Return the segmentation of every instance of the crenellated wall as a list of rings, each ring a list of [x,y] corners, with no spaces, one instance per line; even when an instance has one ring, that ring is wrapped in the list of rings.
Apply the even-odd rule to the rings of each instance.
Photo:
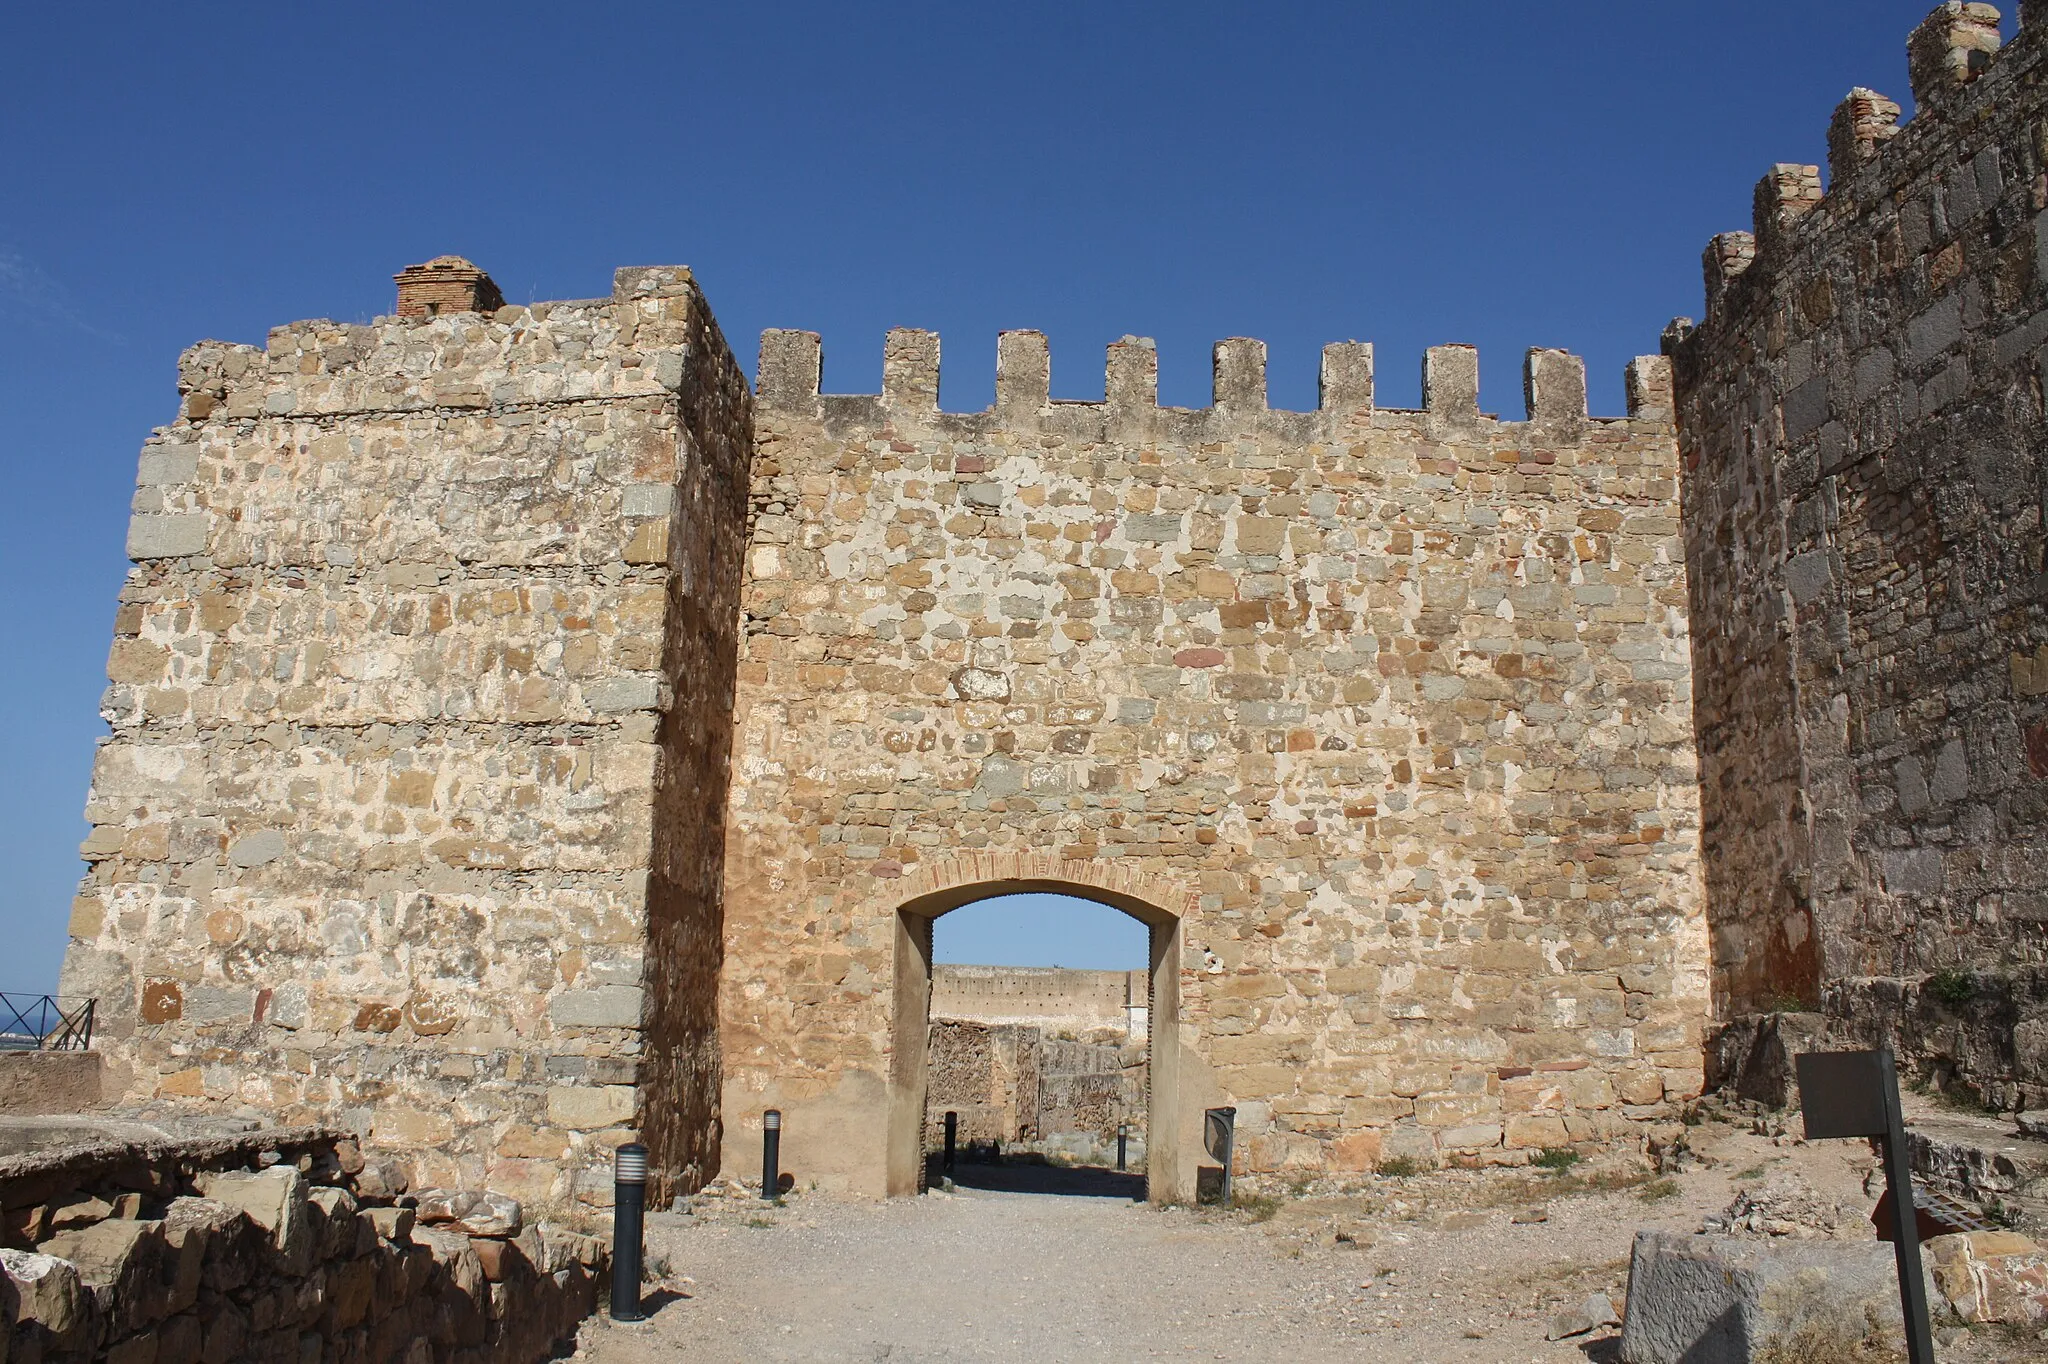
[[[921,331],[888,335],[881,395],[821,395],[818,337],[773,330],[762,341],[728,869],[721,1017],[726,1110],[735,1125],[781,1109],[785,1165],[826,1186],[876,1193],[910,1185],[921,1118],[930,915],[999,888],[1071,889],[1148,918],[1154,943],[1155,1177],[1188,1179],[1203,1105],[1235,1102],[1247,1173],[1369,1171],[1383,1158],[1510,1163],[1547,1144],[1631,1140],[1699,1090],[1707,954],[1700,899],[1685,593],[1667,369],[1654,357],[1630,368],[1628,418],[1589,419],[1582,362],[1558,351],[1529,353],[1529,422],[1503,422],[1478,410],[1478,354],[1454,345],[1427,353],[1423,411],[1377,408],[1369,345],[1326,348],[1319,411],[1269,410],[1261,342],[1220,342],[1211,408],[1161,408],[1153,343],[1129,337],[1109,348],[1104,402],[1051,401],[1043,335],[1002,334],[993,407],[977,414],[938,410],[939,339]],[[736,1173],[753,1144],[727,1143]]]
[[[103,712],[113,728],[94,763],[86,878],[74,907],[64,989],[97,997],[110,1096],[348,1124],[412,1158],[425,1182],[498,1187],[540,1206],[609,1199],[609,1149],[639,1123],[661,1183],[701,1181],[717,1144],[713,985],[718,963],[720,853],[752,398],[687,270],[622,269],[609,298],[339,324],[316,320],[275,329],[264,348],[201,343],[181,359],[182,415],[143,448]],[[445,257],[435,278],[465,274],[469,302],[496,300],[485,275]]]
[[[1916,1069],[1942,1083],[1956,1078],[1999,1106],[2040,1101],[2048,1082],[2048,618],[2044,618],[2042,368],[2048,336],[2048,5],[2026,4],[2019,39],[2000,51],[1997,10],[1952,2],[1937,9],[1907,43],[1916,115],[1901,126],[1898,104],[1866,88],[1850,92],[1827,131],[1829,177],[1812,165],[1778,165],[1757,186],[1754,231],[1717,236],[1706,253],[1707,316],[1668,333],[1679,404],[1707,871],[1718,1010],[1728,1017],[1786,1008],[1822,1009],[1845,1036],[1895,1039]]]

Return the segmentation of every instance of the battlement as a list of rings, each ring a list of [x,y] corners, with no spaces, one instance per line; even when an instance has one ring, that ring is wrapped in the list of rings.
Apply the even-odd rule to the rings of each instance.
[[[1761,293],[1755,281],[1775,273],[1813,238],[1885,206],[1889,187],[1912,177],[1927,162],[1942,155],[1948,135],[1977,119],[2026,77],[2048,47],[2048,0],[2021,0],[2021,32],[2013,43],[2000,46],[2000,10],[1988,4],[1949,0],[1932,11],[1906,40],[1908,77],[1917,108],[1913,120],[1901,125],[1899,104],[1866,86],[1853,88],[1833,113],[1826,135],[1829,178],[1824,189],[1819,166],[1784,162],[1771,168],[1755,186],[1752,231],[1722,233],[1712,238],[1703,256],[1708,325]]]
[[[909,423],[939,425],[964,431],[977,427],[1079,431],[1094,428],[1122,437],[1157,431],[1188,442],[1268,435],[1297,440],[1342,439],[1346,433],[1421,419],[1432,435],[1477,437],[1503,427],[1545,444],[1572,445],[1584,441],[1589,425],[1671,421],[1669,365],[1659,356],[1637,357],[1627,368],[1628,415],[1621,418],[1589,418],[1584,359],[1560,350],[1531,349],[1524,358],[1524,386],[1529,415],[1525,422],[1504,422],[1479,410],[1479,353],[1469,345],[1430,347],[1423,362],[1423,407],[1418,411],[1378,408],[1375,399],[1375,353],[1371,343],[1348,341],[1325,345],[1321,360],[1319,407],[1309,412],[1270,408],[1268,401],[1266,345],[1252,338],[1217,341],[1212,352],[1212,406],[1194,410],[1159,405],[1157,344],[1150,338],[1127,336],[1107,347],[1104,401],[1051,399],[1049,346],[1043,333],[1019,330],[999,333],[994,401],[980,413],[950,413],[939,410],[940,340],[934,332],[894,329],[885,338],[882,390],[878,396],[821,393],[822,345],[818,333],[772,328],[762,335],[756,386],[756,404],[765,413],[811,418],[835,429]]]
[[[1699,771],[1719,1014],[1781,1010],[1788,997],[1822,1009],[1835,1036],[1891,1044],[1908,1070],[1957,1075],[1988,1099],[2048,1073],[2042,1017],[2031,984],[1963,1017],[1916,1004],[1919,982],[1935,971],[1968,971],[1986,1002],[2037,949],[2038,922],[1986,911],[2035,893],[2048,834],[2039,787],[2048,770],[2048,700],[2029,664],[2048,645],[2038,577],[2043,551],[2036,469],[2048,332],[2048,0],[2026,0],[2018,37],[2002,45],[1996,8],[1953,0],[1928,13],[1905,44],[1915,116],[1871,88],[1853,88],[1828,121],[1825,189],[1818,165],[1778,164],[1756,186],[1753,231],[1718,235],[1705,252],[1706,319],[1666,333],[1676,377]]]
[[[619,268],[610,297],[505,306],[486,274],[452,255],[399,273],[398,313],[359,325],[318,318],[274,327],[261,347],[214,341],[199,342],[179,357],[180,414],[188,424],[284,417],[337,418],[356,414],[486,410],[575,401],[674,397],[706,363],[721,369],[727,348],[701,292],[685,266]]]

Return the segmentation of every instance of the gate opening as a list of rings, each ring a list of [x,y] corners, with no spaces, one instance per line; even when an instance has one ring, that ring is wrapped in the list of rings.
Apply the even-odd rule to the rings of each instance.
[[[1007,1191],[1142,1198],[1149,1080],[1149,932],[1143,923],[1072,895],[1026,894],[991,897],[962,907],[933,924],[933,980],[929,1012],[924,1138],[926,1183]]]
[[[908,1193],[952,1179],[956,1187],[1173,1200],[1180,1181],[1177,1103],[1179,918],[1129,895],[1059,882],[989,882],[911,901],[899,913],[896,1025],[891,1090],[890,1192]],[[945,1165],[946,1114],[954,1114],[955,1145],[951,1169]],[[1121,1136],[1125,1169],[1116,1169]]]

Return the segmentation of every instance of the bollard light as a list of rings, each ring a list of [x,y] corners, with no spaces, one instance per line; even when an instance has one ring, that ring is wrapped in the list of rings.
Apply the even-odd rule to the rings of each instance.
[[[644,1203],[647,1174],[647,1148],[636,1141],[620,1146],[615,1153],[615,1201],[611,1314],[614,1321],[635,1322],[645,1319],[640,1297],[643,1257]]]
[[[947,1111],[944,1115],[944,1145],[942,1171],[949,1176],[953,1174],[956,1164],[958,1117],[957,1111]]]
[[[1127,1172],[1127,1149],[1128,1123],[1119,1123],[1117,1133],[1117,1144],[1116,1167],[1118,1172]]]
[[[769,1109],[763,1113],[763,1161],[762,1198],[771,1202],[779,1196],[779,1145],[782,1115],[779,1110]]]

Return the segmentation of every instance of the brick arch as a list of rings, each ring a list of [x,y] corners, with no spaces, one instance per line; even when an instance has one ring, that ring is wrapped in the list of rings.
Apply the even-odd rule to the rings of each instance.
[[[1053,854],[1033,851],[975,851],[922,863],[899,880],[883,883],[872,896],[878,910],[891,908],[932,919],[962,905],[998,895],[1025,893],[1059,893],[1094,900],[1156,925],[1163,917],[1178,921],[1191,917],[1198,908],[1199,893],[1170,877],[1146,873],[1113,859],[1062,859]]]
[[[1193,1167],[1182,1155],[1192,1148],[1190,1116],[1184,1110],[1179,1029],[1182,922],[1196,910],[1199,896],[1168,878],[1150,875],[1109,860],[1067,860],[1045,853],[976,851],[932,862],[876,893],[874,910],[895,920],[895,940],[886,1181],[889,1194],[914,1193],[921,1175],[932,971],[931,922],[949,911],[987,898],[1022,893],[1057,893],[1091,900],[1145,922],[1149,928],[1148,972],[1150,980],[1150,1085],[1146,1128],[1148,1194],[1156,1201],[1184,1200],[1192,1196]]]

